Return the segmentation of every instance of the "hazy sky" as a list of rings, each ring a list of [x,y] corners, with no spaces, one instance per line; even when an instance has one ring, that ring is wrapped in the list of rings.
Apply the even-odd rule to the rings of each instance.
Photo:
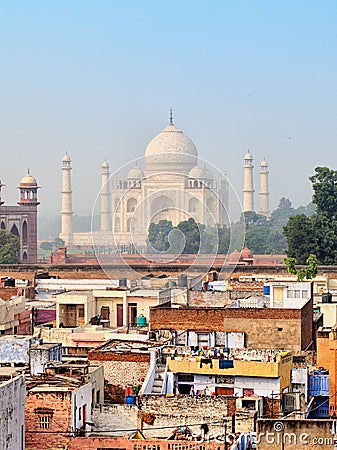
[[[275,209],[281,196],[289,197],[296,207],[311,200],[311,185],[308,179],[317,165],[326,165],[336,170],[337,128],[337,1],[268,1],[128,0],[28,1],[0,0],[0,117],[1,179],[6,184],[2,198],[9,204],[18,201],[17,184],[28,168],[40,183],[40,214],[58,214],[60,209],[61,161],[66,149],[72,158],[73,171],[74,213],[90,213],[100,185],[100,165],[106,157],[113,171],[131,159],[143,156],[147,142],[168,123],[169,108],[173,107],[175,124],[193,140],[201,156],[226,171],[241,196],[243,157],[249,147],[255,161],[255,190],[258,191],[258,167],[263,156],[269,161],[271,205]]]

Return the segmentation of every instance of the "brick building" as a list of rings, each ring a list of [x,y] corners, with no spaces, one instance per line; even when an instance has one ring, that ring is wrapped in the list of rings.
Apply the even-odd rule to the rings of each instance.
[[[227,337],[223,333],[244,333],[244,347],[257,349],[274,348],[290,350],[295,353],[304,350],[312,344],[313,338],[313,311],[312,300],[308,300],[301,303],[296,307],[288,308],[283,307],[275,308],[265,306],[259,307],[245,307],[243,301],[239,307],[211,307],[207,308],[189,307],[172,308],[168,307],[150,307],[150,319],[151,331],[170,333],[175,341],[179,338],[179,345],[213,345],[212,341],[223,345],[222,339]],[[190,342],[191,333],[196,341]],[[183,332],[185,333],[185,342],[182,342]]]
[[[317,334],[317,366],[321,367],[329,371],[330,379],[330,395],[329,402],[330,416],[336,417],[337,411],[337,400],[336,396],[337,386],[337,329],[336,325],[331,328],[319,328]]]
[[[88,352],[88,361],[90,365],[103,365],[105,379],[107,384],[105,394],[105,400],[120,403],[124,402],[126,387],[135,385],[140,385],[147,374],[150,367],[150,349],[153,344],[145,341],[110,341]]]
[[[1,200],[1,189],[4,185],[0,183],[0,229],[8,231],[18,237],[20,241],[20,252],[19,256],[21,261],[25,263],[37,263],[37,207],[39,204],[37,196],[37,192],[39,188],[35,178],[28,171],[27,175],[21,179],[20,185],[18,187],[20,191],[20,198],[17,206],[5,206]]]
[[[64,437],[70,437],[86,433],[90,428],[87,424],[91,422],[92,392],[92,383],[84,384],[78,380],[50,378],[44,382],[40,380],[27,382],[27,391],[25,413],[26,445],[26,450],[45,450],[51,448],[62,448],[60,444]]]

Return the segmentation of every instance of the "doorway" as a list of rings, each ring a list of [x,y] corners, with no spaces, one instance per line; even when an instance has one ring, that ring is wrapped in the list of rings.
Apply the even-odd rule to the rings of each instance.
[[[118,304],[116,305],[117,309],[116,311],[117,313],[117,327],[119,327],[123,326],[123,304]]]

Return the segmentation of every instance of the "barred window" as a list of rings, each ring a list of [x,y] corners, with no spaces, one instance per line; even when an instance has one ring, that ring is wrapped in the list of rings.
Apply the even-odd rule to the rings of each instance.
[[[42,414],[39,418],[39,424],[41,429],[49,429],[50,427],[50,420],[51,416],[49,415],[42,416]]]

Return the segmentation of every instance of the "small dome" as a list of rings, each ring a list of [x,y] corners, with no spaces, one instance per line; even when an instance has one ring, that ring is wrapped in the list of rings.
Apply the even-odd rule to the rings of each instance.
[[[253,258],[253,254],[249,248],[248,247],[244,247],[244,248],[241,253],[241,254],[244,260],[245,259],[249,259]]]
[[[253,159],[252,154],[251,156],[249,149],[246,155],[245,155],[244,159]]]
[[[71,159],[66,151],[66,154],[64,156],[62,161],[71,161]]]
[[[26,175],[21,179],[20,184],[35,184],[36,186],[37,182],[36,180],[29,172],[29,170]]]
[[[199,166],[197,165],[193,167],[189,173],[189,178],[199,179],[203,179],[205,178],[205,174],[204,169],[203,169]]]
[[[102,168],[109,168],[109,164],[105,159],[102,164]]]
[[[236,248],[233,252],[228,255],[228,262],[234,263],[241,262],[243,259],[241,252],[239,252]]]
[[[204,170],[205,179],[209,180],[213,180],[213,178],[214,178],[212,173],[211,170],[205,167]]]
[[[136,179],[138,180],[143,178],[144,177],[144,173],[142,169],[140,167],[136,166],[135,166],[129,170],[128,175],[128,179]]]
[[[261,166],[266,167],[268,166],[268,164],[266,160],[265,159],[261,162]]]

